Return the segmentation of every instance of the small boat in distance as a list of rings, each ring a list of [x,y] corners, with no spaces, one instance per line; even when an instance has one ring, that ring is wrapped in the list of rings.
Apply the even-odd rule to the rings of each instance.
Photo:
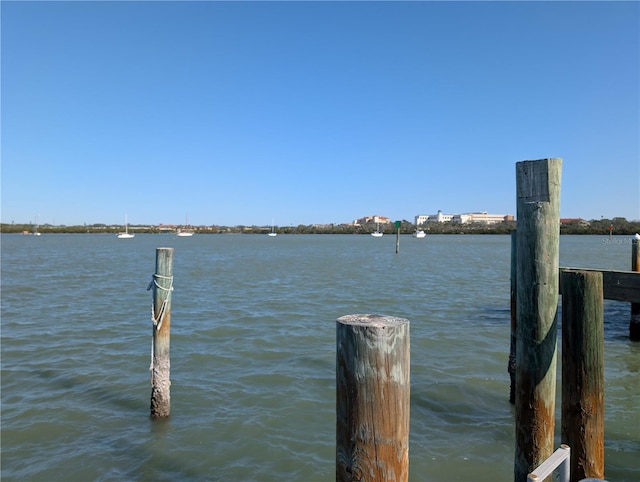
[[[275,231],[275,226],[273,222],[272,221],[272,226],[271,230],[268,234],[268,236],[273,237],[277,236],[277,233]]]
[[[413,237],[418,238],[424,238],[426,235],[427,234],[423,231],[421,230],[417,230],[413,233]]]
[[[135,235],[133,233],[129,233],[128,230],[128,224],[127,215],[125,215],[125,231],[126,232],[117,234],[117,238],[122,239],[126,239],[133,238]]]
[[[37,215],[36,218],[33,235],[36,236],[40,236],[41,234],[38,230],[39,222],[39,218]]]
[[[177,231],[177,236],[182,237],[189,237],[193,236],[194,232],[193,229],[190,229],[188,223],[188,217],[185,217],[185,227],[184,229],[180,229],[180,227]]]
[[[374,237],[381,237],[383,236],[383,232],[381,232],[379,228],[379,224],[378,222],[376,231],[370,234]]]

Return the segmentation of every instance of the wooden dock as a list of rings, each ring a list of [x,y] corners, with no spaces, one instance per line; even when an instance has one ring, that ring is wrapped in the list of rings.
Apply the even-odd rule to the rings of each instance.
[[[615,300],[632,303],[640,303],[640,272],[632,271],[605,270],[581,268],[565,267],[560,267],[560,274],[559,293],[562,294],[562,285],[561,278],[564,271],[573,271],[578,270],[592,272],[601,272],[603,279],[603,299]]]

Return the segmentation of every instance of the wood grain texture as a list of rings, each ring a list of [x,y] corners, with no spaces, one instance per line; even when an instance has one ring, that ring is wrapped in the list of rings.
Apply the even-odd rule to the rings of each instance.
[[[606,299],[629,302],[634,304],[640,302],[640,272],[612,270],[603,270],[586,268],[568,267],[560,267],[560,275],[562,278],[562,272],[569,270],[576,270],[602,273],[603,281],[603,297]],[[562,295],[562,284],[560,279],[559,292]]]
[[[558,305],[559,249],[561,158],[516,162],[517,222],[517,291],[516,390],[516,440],[514,470],[514,481],[525,481],[529,473],[552,454],[554,440],[557,343],[556,313]]]
[[[575,482],[587,478],[604,479],[604,329],[603,318],[604,310],[602,273],[595,271],[564,271],[562,278],[562,397],[561,441],[571,447],[571,481]]]
[[[154,304],[154,318],[161,321],[158,329],[153,325],[153,355],[151,379],[152,383],[150,410],[152,418],[167,418],[170,414],[170,339],[172,279],[173,275],[173,248],[156,248],[156,259],[155,282],[153,294]],[[160,311],[164,305],[164,313]]]
[[[631,308],[631,313],[629,331],[629,336],[632,341],[640,341],[640,299],[634,299]],[[632,240],[632,263],[631,270],[634,272],[640,272],[640,256],[639,241],[637,238]],[[638,294],[640,294],[640,289],[636,289]]]
[[[409,468],[408,448],[409,442],[410,398],[410,349],[408,320],[394,317],[364,314],[343,316],[337,320],[337,369],[336,378],[337,390],[336,410],[337,414],[336,431],[336,481],[407,481]]]
[[[517,230],[511,231],[511,254],[510,277],[510,325],[511,329],[510,334],[510,350],[508,362],[508,372],[510,376],[510,389],[509,400],[511,404],[515,404],[516,372],[516,354],[517,332],[517,305],[516,301],[517,295]]]

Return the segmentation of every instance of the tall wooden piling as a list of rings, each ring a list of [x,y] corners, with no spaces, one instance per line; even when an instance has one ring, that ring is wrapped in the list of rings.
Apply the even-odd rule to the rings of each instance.
[[[510,278],[510,319],[511,325],[510,348],[508,363],[508,372],[510,376],[510,391],[509,400],[511,404],[515,404],[515,389],[516,363],[517,319],[517,306],[516,302],[517,290],[517,285],[516,281],[517,273],[517,230],[511,231],[511,255]]]
[[[640,303],[631,303],[631,315],[629,331],[630,339],[634,341],[640,341]],[[640,271],[640,251],[639,246],[640,240],[638,235],[636,234],[632,241],[632,271]]]
[[[587,478],[604,479],[604,351],[603,288],[602,273],[596,271],[564,270],[561,277],[562,293],[562,396],[561,441],[571,447],[571,482],[575,482]]]
[[[152,283],[153,291],[153,304],[152,349],[151,382],[152,387],[150,409],[152,418],[167,418],[170,414],[170,330],[171,308],[171,295],[173,287],[173,248],[156,248],[156,265]]]
[[[559,271],[559,211],[561,171],[562,160],[557,158],[532,161],[524,161],[516,163],[517,199],[517,299],[516,386],[516,421],[514,478],[516,482],[526,481],[527,475],[553,453],[556,379],[558,283]]]
[[[375,481],[382,482],[391,481],[404,482],[408,481],[409,461],[408,455],[410,406],[410,354],[409,321],[405,319],[379,315],[358,314],[343,316],[337,320],[337,336],[336,465],[336,482]]]

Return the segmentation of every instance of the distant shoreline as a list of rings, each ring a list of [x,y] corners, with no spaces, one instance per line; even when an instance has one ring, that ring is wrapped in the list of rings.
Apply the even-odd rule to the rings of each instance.
[[[560,225],[560,234],[601,235],[632,235],[640,232],[640,221],[628,221],[623,218],[591,220],[588,224],[582,223],[569,223]],[[488,225],[471,223],[467,224],[433,223],[417,227],[425,231],[427,235],[440,234],[510,234],[517,226],[516,220]],[[275,231],[279,234],[359,234],[366,235],[375,231],[377,227],[373,222],[361,225],[345,224],[282,226],[276,226]],[[94,234],[115,235],[125,228],[121,225],[107,225],[101,224],[69,226],[44,224],[36,226],[39,234]],[[189,226],[197,235],[220,234],[268,234],[271,230],[271,226],[224,226],[213,225],[209,226]],[[133,225],[129,224],[129,230],[137,234],[175,235],[177,230],[184,226],[167,226]],[[36,228],[35,224],[10,224],[2,223],[0,227],[0,233],[9,234],[33,234]],[[400,234],[409,235],[416,231],[416,225],[406,220],[401,222]],[[398,231],[393,223],[379,226],[385,235],[395,235]]]

